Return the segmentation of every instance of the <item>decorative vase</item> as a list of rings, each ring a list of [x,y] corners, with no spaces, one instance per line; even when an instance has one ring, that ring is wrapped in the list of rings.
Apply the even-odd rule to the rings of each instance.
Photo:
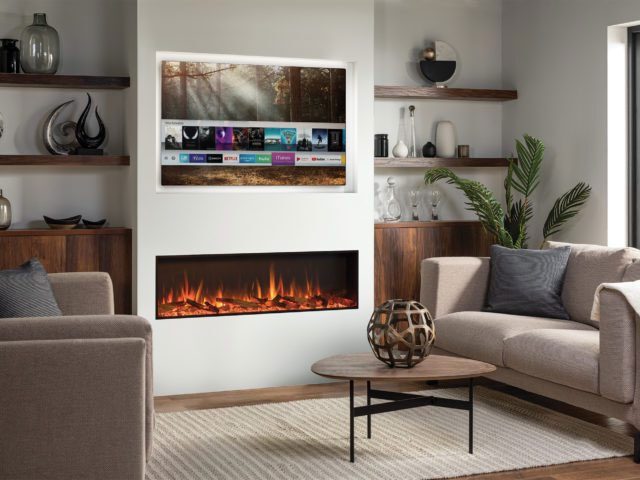
[[[436,156],[437,152],[436,146],[431,142],[427,142],[423,147],[422,152],[424,157],[429,158],[433,158]]]
[[[5,73],[20,73],[20,52],[16,44],[19,41],[16,39],[0,39],[0,72]]]
[[[436,147],[439,157],[448,158],[456,157],[456,141],[453,123],[449,121],[441,121],[437,123],[436,134]]]
[[[417,157],[416,141],[415,126],[415,106],[409,106],[410,118],[410,142],[408,156],[413,158]]]
[[[48,74],[53,74],[57,71],[60,60],[60,42],[58,32],[52,27],[47,24],[45,13],[35,13],[32,25],[26,27],[22,33],[20,42],[21,50],[21,55],[20,59],[22,68],[25,73]]]
[[[400,139],[394,147],[393,146],[392,152],[393,156],[397,158],[406,158],[408,155],[409,151],[407,145],[401,140]]]
[[[400,220],[402,213],[401,205],[397,199],[395,193],[395,188],[396,182],[394,177],[388,177],[387,182],[387,195],[385,200],[384,207],[383,220],[386,222],[396,222]]]
[[[388,300],[376,308],[370,319],[367,329],[367,334],[370,346],[375,356],[390,367],[401,367],[410,368],[421,362],[430,354],[435,337],[435,329],[433,320],[428,310],[421,304],[415,301],[401,300]]]
[[[0,230],[5,230],[10,227],[12,218],[11,213],[11,205],[8,199],[4,197],[1,188],[0,190]]]

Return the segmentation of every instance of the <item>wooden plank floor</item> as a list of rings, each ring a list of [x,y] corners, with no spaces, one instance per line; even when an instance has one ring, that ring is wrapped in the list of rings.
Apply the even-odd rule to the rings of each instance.
[[[317,398],[327,398],[348,396],[348,382],[335,382],[323,384],[280,387],[187,395],[156,397],[155,401],[156,411],[161,413],[181,411],[239,406]],[[461,477],[461,480],[499,480],[516,479],[539,480],[640,480],[640,465],[635,464],[630,457],[582,462],[514,471]],[[509,386],[486,380],[479,380],[478,383],[523,399],[584,420],[624,434],[633,435],[635,429],[626,423],[536,395]],[[400,391],[425,390],[423,389],[461,386],[467,384],[458,382],[443,382],[437,387],[428,387],[418,382],[376,382],[376,387]],[[363,382],[356,382],[356,394],[361,395],[366,394]]]

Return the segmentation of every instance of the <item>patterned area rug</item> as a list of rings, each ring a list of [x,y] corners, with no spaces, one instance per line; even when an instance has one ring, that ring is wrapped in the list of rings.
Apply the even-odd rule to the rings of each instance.
[[[285,403],[161,414],[157,414],[153,454],[147,469],[147,480],[191,479],[272,479],[363,479],[419,480],[450,477],[629,455],[632,451],[632,438],[483,387],[476,389],[474,414],[475,426],[474,455],[467,453],[468,412],[434,407],[425,407],[372,416],[372,439],[366,439],[366,417],[356,418],[356,460],[353,464],[348,461],[349,435],[348,398],[306,400]],[[456,388],[422,392],[450,398],[466,399],[467,388]],[[366,399],[358,397],[355,405],[363,405]]]

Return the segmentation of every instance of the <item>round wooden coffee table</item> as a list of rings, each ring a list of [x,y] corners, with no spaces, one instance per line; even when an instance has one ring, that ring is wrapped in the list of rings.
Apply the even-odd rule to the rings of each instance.
[[[495,371],[497,367],[487,363],[469,359],[436,355],[431,355],[413,368],[390,368],[375,358],[372,353],[355,353],[357,354],[336,355],[319,361],[312,365],[311,370],[321,376],[334,379],[349,380],[350,387],[350,461],[354,463],[354,418],[367,415],[367,438],[371,438],[371,415],[376,414],[425,406],[432,406],[465,410],[469,411],[469,453],[473,453],[473,379]],[[453,379],[469,379],[469,400],[458,400],[439,397],[372,389],[371,382],[381,380],[432,381]],[[367,406],[354,407],[354,381],[367,381]],[[390,400],[386,403],[371,404],[371,399]]]

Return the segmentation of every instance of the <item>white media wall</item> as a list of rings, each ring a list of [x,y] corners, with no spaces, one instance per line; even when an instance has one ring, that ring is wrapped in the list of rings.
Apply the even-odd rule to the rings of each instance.
[[[373,3],[367,0],[314,2],[305,0],[265,2],[259,0],[207,2],[203,0],[187,2],[139,0],[138,11],[138,221],[137,302],[139,315],[154,319],[155,307],[155,256],[168,255],[341,250],[359,250],[359,309],[353,310],[252,315],[228,317],[154,320],[154,374],[156,395],[202,392],[319,382],[309,369],[314,360],[336,353],[367,349],[366,323],[373,307],[373,144]],[[260,188],[213,189],[173,192],[157,191],[158,147],[157,52],[241,55],[347,62],[353,66],[353,94],[348,99],[353,126],[348,135],[355,147],[347,160],[355,166],[352,190],[348,193],[318,188],[306,191]]]

